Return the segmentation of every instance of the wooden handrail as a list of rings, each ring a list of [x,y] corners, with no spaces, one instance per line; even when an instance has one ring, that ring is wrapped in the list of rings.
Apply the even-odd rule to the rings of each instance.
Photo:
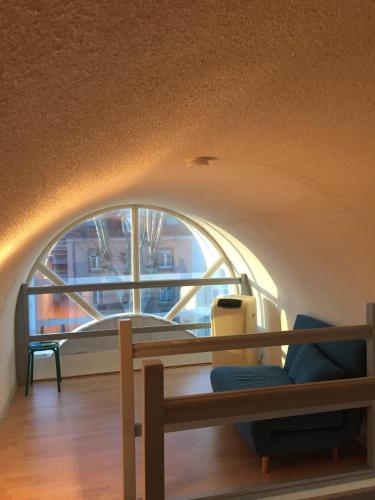
[[[241,277],[223,277],[221,278],[196,278],[178,279],[156,280],[150,280],[122,282],[121,281],[110,283],[90,283],[80,284],[43,286],[35,287],[28,287],[27,293],[30,295],[49,294],[56,294],[72,292],[93,291],[107,291],[114,290],[137,289],[142,289],[168,287],[193,286],[205,286],[223,284],[241,284]]]
[[[72,339],[77,339],[97,337],[118,336],[118,329],[107,329],[105,330],[99,330],[81,331],[57,333],[45,334],[38,334],[30,335],[28,341],[54,341]],[[171,332],[211,328],[211,322],[199,322],[197,323],[169,324],[153,326],[137,327],[132,328],[132,335],[143,334],[149,334],[161,332]]]
[[[367,377],[375,376],[375,304],[366,304],[366,314],[367,324],[370,326],[372,334],[366,341],[367,367]],[[368,406],[366,428],[367,426],[367,464],[375,471],[375,398],[372,398],[371,404]]]
[[[290,385],[242,390],[237,390],[169,398],[164,399],[164,420],[166,425],[187,423],[191,424],[195,421],[201,422],[199,426],[203,427],[205,421],[209,421],[212,426],[213,419],[217,421],[217,425],[229,417],[231,422],[244,418],[249,421],[270,418],[299,414],[324,412],[328,406],[330,410],[341,408],[367,406],[369,401],[373,400],[375,393],[375,376],[369,377]]]
[[[228,422],[269,418],[307,413],[313,413],[350,408],[367,407],[372,404],[375,392],[375,376],[359,378],[255,389],[228,391],[212,394],[163,398],[163,364],[158,360],[143,361],[143,377],[144,389],[142,435],[144,459],[144,472],[143,487],[145,500],[163,500],[165,488],[164,481],[164,433],[174,425],[176,430],[217,425]]]
[[[294,330],[241,335],[214,337],[148,342],[133,344],[133,358],[140,358],[180,354],[185,354],[235,349],[253,348],[282,345],[337,341],[340,340],[351,340],[366,339],[371,337],[372,331],[370,325],[356,325],[354,326],[319,328],[299,330]]]

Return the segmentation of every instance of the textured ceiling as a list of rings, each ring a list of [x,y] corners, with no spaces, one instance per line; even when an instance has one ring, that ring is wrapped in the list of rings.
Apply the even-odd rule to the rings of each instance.
[[[148,202],[183,210],[205,217],[233,232],[256,250],[281,281],[297,260],[292,244],[308,225],[313,242],[298,249],[308,260],[321,250],[315,239],[321,234],[334,236],[339,241],[361,239],[373,251],[375,240],[367,234],[375,219],[375,140],[375,2],[364,0],[297,1],[279,0],[204,0],[197,2],[174,0],[115,1],[3,0],[0,4],[1,41],[0,145],[2,228],[0,258],[4,263],[16,251],[23,251],[46,240],[68,221],[95,208],[117,202]],[[218,156],[207,166],[190,166],[186,160],[199,156]],[[341,264],[345,267],[354,255],[348,253]]]

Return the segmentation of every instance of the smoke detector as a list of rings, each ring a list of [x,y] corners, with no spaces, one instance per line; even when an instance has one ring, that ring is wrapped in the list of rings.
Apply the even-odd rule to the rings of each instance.
[[[218,158],[214,156],[198,156],[198,157],[188,160],[189,165],[194,166],[208,166],[210,162],[211,161],[218,160]]]

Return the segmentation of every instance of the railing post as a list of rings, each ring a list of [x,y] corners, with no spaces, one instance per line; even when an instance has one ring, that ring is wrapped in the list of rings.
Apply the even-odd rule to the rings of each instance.
[[[367,306],[367,322],[372,328],[372,337],[366,339],[367,346],[367,376],[375,376],[375,304],[370,302]],[[373,470],[375,467],[375,398],[367,409],[367,463]]]
[[[119,321],[120,362],[121,409],[122,429],[122,453],[123,475],[123,496],[124,500],[136,500],[136,475],[135,452],[135,425],[134,402],[134,383],[133,360],[132,329],[132,321],[129,319]]]
[[[28,284],[25,283],[21,285],[17,300],[15,319],[15,333],[16,355],[16,367],[17,383],[23,386],[26,382],[26,373],[29,337],[29,319]]]
[[[143,398],[142,433],[144,496],[144,500],[164,500],[165,481],[164,478],[164,393],[163,364],[158,360],[143,361]]]

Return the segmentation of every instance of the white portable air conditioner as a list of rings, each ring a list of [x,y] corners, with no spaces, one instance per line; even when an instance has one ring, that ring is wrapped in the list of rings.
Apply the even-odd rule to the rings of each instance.
[[[215,298],[212,304],[211,317],[211,328],[212,336],[235,335],[256,333],[256,301],[253,296],[243,295],[228,295]],[[239,350],[218,351],[212,352],[212,363],[214,367],[226,365],[256,365],[258,362],[256,349],[237,349]]]

